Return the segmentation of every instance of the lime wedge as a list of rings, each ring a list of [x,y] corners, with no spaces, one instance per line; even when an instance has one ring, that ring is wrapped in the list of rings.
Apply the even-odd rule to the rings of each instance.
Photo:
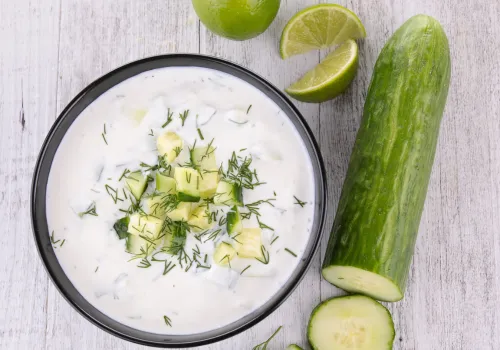
[[[359,18],[351,11],[339,5],[333,4],[322,4],[307,8],[299,12],[290,19],[283,31],[280,44],[280,55],[284,59],[294,55],[301,54],[316,49],[325,48],[340,44],[349,39],[357,39],[366,37],[366,32],[364,27]]]
[[[323,102],[332,99],[345,91],[356,75],[358,64],[358,46],[354,40],[348,40],[331,53],[322,61],[318,65],[308,72],[300,79],[285,90],[289,95],[298,100],[304,102]]]

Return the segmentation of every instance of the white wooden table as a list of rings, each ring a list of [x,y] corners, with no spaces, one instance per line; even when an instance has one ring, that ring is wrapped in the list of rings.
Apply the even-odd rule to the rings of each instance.
[[[72,309],[59,294],[48,277],[37,254],[32,237],[29,214],[30,185],[34,164],[41,144],[55,118],[74,95],[99,76],[125,63],[141,58],[164,53],[185,52],[208,54],[234,61],[262,75],[282,89],[319,61],[325,53],[313,53],[283,61],[278,57],[277,46],[283,25],[299,9],[323,1],[311,0],[284,0],[277,18],[265,34],[248,42],[233,42],[212,35],[199,22],[188,0],[0,0],[0,223],[3,229],[0,235],[0,349],[137,349],[141,347],[115,338],[92,325]],[[336,207],[350,152],[359,123],[369,81],[376,58],[384,42],[403,21],[417,13],[432,14],[442,23],[450,39],[453,66],[452,81],[436,158],[405,300],[389,305],[396,325],[395,349],[500,350],[500,2],[496,0],[340,0],[341,4],[353,9],[364,22],[368,33],[360,48],[360,71],[352,87],[340,98],[322,105],[297,103],[320,143],[328,171],[331,209]],[[282,349],[291,341],[305,346],[305,326],[311,310],[319,301],[342,292],[320,279],[319,267],[327,238],[325,234],[321,252],[297,290],[275,313],[253,328],[233,338],[203,349],[246,350],[265,339],[279,326],[284,326],[269,349]]]

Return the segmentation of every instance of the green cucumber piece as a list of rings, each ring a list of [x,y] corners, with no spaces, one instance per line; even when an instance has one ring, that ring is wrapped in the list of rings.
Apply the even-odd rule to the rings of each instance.
[[[327,281],[347,291],[368,295],[378,300],[397,301],[403,298],[435,153],[440,124],[447,97],[450,78],[450,55],[447,37],[439,23],[431,17],[419,15],[407,21],[388,41],[377,60],[364,109],[364,114],[351,157],[336,216],[323,264],[322,274]]]
[[[140,171],[131,172],[131,173],[124,179],[131,193],[135,198],[136,200],[140,200],[141,196],[145,191],[148,185],[148,179],[147,175],[145,175]]]
[[[390,313],[383,305],[368,297],[360,295],[350,295],[352,296],[334,297],[321,303],[312,311],[307,330],[307,336],[313,350],[392,350],[395,335],[394,324]]]
[[[214,198],[214,204],[232,206],[236,206],[243,207],[243,200],[242,187],[238,184],[225,181],[220,181],[217,188]]]
[[[148,242],[139,236],[137,235],[129,234],[126,240],[126,250],[128,253],[136,255],[141,253],[141,248],[145,251],[148,244]]]
[[[128,227],[130,220],[131,219],[127,216],[116,221],[113,227],[119,239],[124,239],[128,237]]]
[[[196,202],[200,201],[200,185],[201,179],[200,175],[198,171],[192,168],[176,167],[175,169],[174,178],[177,183],[178,199],[183,202]]]
[[[215,154],[215,148],[211,146],[205,147],[196,147],[190,150],[190,154],[191,162],[201,170],[206,170],[217,169],[216,159]]]
[[[242,222],[238,207],[234,206],[233,207],[227,214],[226,221],[226,225],[227,231],[230,236],[236,234],[241,233],[242,227]]]
[[[285,349],[288,350],[302,350],[304,349],[299,346],[295,344],[292,344],[290,345]]]
[[[176,189],[176,183],[175,179],[172,178],[167,176],[160,173],[156,173],[156,190],[165,194],[173,194],[177,192]]]

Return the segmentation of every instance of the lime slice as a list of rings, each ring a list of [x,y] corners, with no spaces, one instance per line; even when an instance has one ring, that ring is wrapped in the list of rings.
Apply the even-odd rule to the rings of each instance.
[[[366,32],[364,27],[359,18],[351,11],[339,5],[333,4],[322,4],[307,8],[299,12],[289,20],[282,33],[280,45],[280,55],[284,59],[294,55],[301,54],[316,49],[325,48],[340,44],[349,39],[357,39],[366,37]]]
[[[345,91],[356,75],[358,64],[358,46],[354,40],[348,40],[331,53],[313,69],[308,72],[299,80],[290,86],[285,90],[288,94],[299,101],[308,102],[323,102],[332,99]]]

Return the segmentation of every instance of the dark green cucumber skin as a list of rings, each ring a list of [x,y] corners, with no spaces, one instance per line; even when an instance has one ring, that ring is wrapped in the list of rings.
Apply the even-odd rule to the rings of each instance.
[[[447,97],[451,70],[448,40],[440,24],[433,18],[423,15],[418,15],[408,20],[388,41],[380,54],[375,66],[364,109],[364,114],[351,157],[338,208],[322,268],[334,265],[357,267],[384,276],[392,281],[404,292],[427,190],[436,148],[440,125]]]
[[[129,222],[130,220],[128,216],[126,216],[116,221],[113,227],[119,239],[124,239],[128,237],[128,228]]]

